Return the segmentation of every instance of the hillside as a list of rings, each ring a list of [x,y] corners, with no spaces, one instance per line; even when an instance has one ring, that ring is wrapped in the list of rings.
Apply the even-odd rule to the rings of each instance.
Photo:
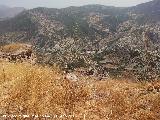
[[[40,7],[28,10],[21,11],[9,8],[5,6],[0,6],[0,120],[160,120],[160,12],[160,0],[154,0],[132,7],[119,7],[99,5],[88,5],[76,7],[73,6],[61,9]],[[10,10],[12,11],[10,15]]]
[[[25,11],[13,18],[0,22],[0,44],[4,45],[16,42],[23,43],[32,44],[37,54],[38,63],[51,65],[56,64],[60,65],[64,69],[74,70],[77,68],[88,68],[92,69],[97,72],[96,74],[108,73],[113,74],[118,76],[125,71],[134,73],[138,79],[149,79],[151,74],[154,75],[153,79],[157,79],[159,77],[160,65],[160,27],[159,6],[160,0],[153,0],[153,1],[135,6],[134,7],[124,8],[106,6],[98,5],[89,5],[78,7],[70,7],[61,9],[49,8],[37,8]],[[147,75],[142,75],[147,72],[148,77],[143,77]],[[148,70],[150,66],[152,69]]]
[[[102,81],[98,81],[93,78],[95,77],[79,76],[77,81],[73,81],[65,78],[66,74],[61,73],[60,69],[55,66],[49,67],[44,67],[30,64],[26,63],[12,63],[0,61],[0,78],[0,119],[10,119],[8,120],[17,119],[21,120],[28,119],[41,119],[74,120],[86,119],[89,120],[107,120],[105,119],[116,120],[120,119],[123,120],[129,120],[133,119],[140,120],[160,120],[160,82],[156,81],[151,83],[145,82],[140,83],[127,80],[114,80],[110,78],[106,80]],[[21,115],[28,115],[26,116],[19,116]]]

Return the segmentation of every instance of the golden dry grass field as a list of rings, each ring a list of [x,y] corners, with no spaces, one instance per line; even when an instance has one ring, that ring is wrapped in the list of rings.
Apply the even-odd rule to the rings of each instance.
[[[53,120],[160,120],[160,93],[158,89],[160,82],[148,83],[143,83],[133,82],[126,80],[111,80],[96,81],[94,78],[85,76],[79,78],[78,82],[67,80],[58,67],[44,67],[36,65],[31,65],[27,63],[12,63],[0,61],[0,120]],[[19,115],[31,115],[25,118]],[[18,115],[14,117],[10,115]],[[37,117],[32,115],[39,115]],[[49,115],[46,117],[43,115]]]

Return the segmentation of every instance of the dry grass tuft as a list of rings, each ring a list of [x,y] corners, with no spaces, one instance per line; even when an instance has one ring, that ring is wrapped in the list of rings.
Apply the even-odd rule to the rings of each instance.
[[[88,77],[79,78],[79,81],[77,82],[66,80],[64,76],[57,67],[49,68],[50,67],[33,66],[27,63],[16,63],[0,62],[0,66],[4,66],[0,68],[0,115],[9,115],[13,114],[18,115],[47,115],[75,115],[75,117],[63,117],[63,120],[160,120],[160,92],[156,90],[150,91],[149,92],[148,87],[160,84],[160,82],[152,83],[138,83],[121,80],[96,81],[92,78]],[[57,117],[56,120],[62,120],[62,118]],[[23,118],[17,118],[18,120]],[[29,118],[32,120],[33,118]],[[50,119],[53,120],[53,118]]]

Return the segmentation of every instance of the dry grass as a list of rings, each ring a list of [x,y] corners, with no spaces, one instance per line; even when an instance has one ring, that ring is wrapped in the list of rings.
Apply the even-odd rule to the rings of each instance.
[[[13,44],[6,45],[1,47],[0,48],[1,51],[6,53],[13,52],[14,52],[18,50],[23,49],[23,50],[28,49],[28,45],[26,44],[17,43],[13,43]]]
[[[96,81],[92,78],[88,77],[81,77],[78,82],[73,82],[65,79],[64,76],[57,67],[49,68],[50,67],[32,66],[26,63],[16,63],[0,62],[0,70],[0,115],[13,115],[11,114],[20,115],[37,115],[58,115],[58,118],[49,118],[52,120],[110,120],[160,120],[160,93],[156,91],[149,91],[150,83],[134,83],[126,80],[118,80]],[[75,115],[75,117],[64,117],[60,118],[59,115]],[[32,120],[35,118],[29,118],[26,120]],[[45,120],[40,118],[36,120]],[[23,118],[17,117],[18,120]]]

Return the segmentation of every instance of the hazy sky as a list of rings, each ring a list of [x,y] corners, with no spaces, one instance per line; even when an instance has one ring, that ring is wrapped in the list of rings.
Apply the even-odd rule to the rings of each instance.
[[[122,7],[131,6],[138,5],[136,4],[143,3],[148,1],[152,1],[150,0],[0,0],[0,5],[7,5],[13,7],[15,6],[20,7],[30,8],[39,7],[45,7],[43,6],[47,7],[58,8],[62,8],[70,6],[79,6],[89,4],[99,4],[111,6],[118,6]]]

